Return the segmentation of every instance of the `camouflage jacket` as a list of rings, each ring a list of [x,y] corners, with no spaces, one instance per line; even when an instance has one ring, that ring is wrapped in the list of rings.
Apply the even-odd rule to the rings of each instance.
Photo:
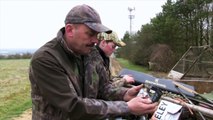
[[[122,87],[129,87],[127,82],[125,82],[125,79],[118,76],[112,76],[111,78],[112,84],[113,86]]]
[[[33,56],[31,60],[29,73],[29,77],[31,84],[32,110],[32,120],[90,120],[103,119],[109,116],[125,114],[129,112],[126,102],[120,101],[106,101],[99,99],[95,95],[91,97],[87,90],[91,90],[91,82],[84,78],[83,60],[81,56],[75,54],[67,47],[66,43],[63,38],[64,28],[62,28],[58,33],[57,37],[47,43],[36,51]],[[103,86],[101,80],[100,83],[95,84],[92,88],[98,88],[102,87],[104,88],[100,90],[96,89],[96,93],[101,96],[105,96],[118,95],[115,93],[111,93],[106,89],[110,89],[111,87],[103,87]],[[119,94],[124,94],[125,90],[120,90]]]
[[[85,68],[85,77],[86,81],[84,82],[89,82],[91,83],[86,83],[87,85],[91,85],[88,90],[84,91],[89,93],[87,93],[87,95],[91,95],[86,97],[94,98],[99,97],[97,98],[112,100],[121,100],[123,99],[123,95],[126,90],[126,88],[115,86],[117,85],[114,85],[110,77],[111,77],[110,74],[109,67],[106,66],[109,65],[105,63],[103,58],[98,49],[99,48],[94,47],[92,51],[89,55],[85,56],[84,60]]]
[[[118,87],[128,87],[127,85],[129,84],[125,82],[125,78],[124,80],[123,78],[116,75],[112,76],[111,71],[112,67],[113,67],[109,57],[107,57],[104,53],[99,47],[100,46],[96,46],[96,50],[99,52],[93,52],[93,54],[98,54],[98,53],[100,54],[95,56],[100,56],[94,59],[97,60],[98,62],[98,60],[102,61],[100,65],[103,65],[101,66],[106,68],[105,69],[106,73],[109,78],[111,83],[112,83],[113,86]]]

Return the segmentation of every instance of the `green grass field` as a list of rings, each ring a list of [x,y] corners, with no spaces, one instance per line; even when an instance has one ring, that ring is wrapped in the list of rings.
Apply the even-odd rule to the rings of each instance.
[[[28,79],[28,75],[29,59],[22,59],[18,60],[0,60],[0,106],[0,120],[9,120],[13,117],[20,115],[22,112],[31,107],[30,88],[30,83]]]

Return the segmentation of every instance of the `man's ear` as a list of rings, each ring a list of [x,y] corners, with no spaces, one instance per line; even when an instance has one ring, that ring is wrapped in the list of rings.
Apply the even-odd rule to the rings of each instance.
[[[103,40],[100,42],[102,43],[101,46],[104,47],[106,46],[106,42],[107,41]]]
[[[74,25],[72,24],[68,24],[66,25],[65,26],[65,32],[67,36],[73,36]]]

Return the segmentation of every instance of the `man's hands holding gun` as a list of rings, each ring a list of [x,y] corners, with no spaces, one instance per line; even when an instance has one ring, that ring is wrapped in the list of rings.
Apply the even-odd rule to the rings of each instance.
[[[140,86],[135,86],[129,89],[124,96],[124,100],[127,101],[127,104],[129,108],[131,113],[135,115],[143,115],[149,113],[154,113],[154,112],[157,108],[158,103],[157,102],[153,103],[152,102],[150,99],[151,98],[144,98],[141,96],[137,96],[140,90],[143,86],[144,85],[138,85]]]

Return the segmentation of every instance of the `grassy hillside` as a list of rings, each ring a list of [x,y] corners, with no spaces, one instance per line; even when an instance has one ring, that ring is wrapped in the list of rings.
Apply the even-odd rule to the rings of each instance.
[[[125,68],[133,70],[147,73],[148,71],[148,69],[138,65],[135,65],[127,60],[121,58],[117,58],[117,59],[124,69]]]
[[[30,88],[30,84],[28,79],[28,75],[29,59],[22,59],[18,60],[0,60],[0,106],[0,120],[8,120],[15,116],[19,115],[20,114],[27,109],[28,109],[31,107]]]

